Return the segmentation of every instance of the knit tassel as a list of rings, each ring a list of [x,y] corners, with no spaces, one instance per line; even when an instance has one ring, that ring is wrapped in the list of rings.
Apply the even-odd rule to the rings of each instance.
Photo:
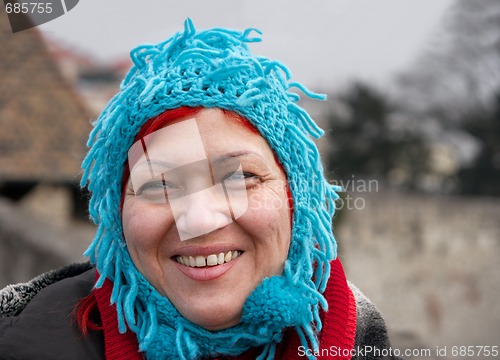
[[[252,32],[256,32],[257,34],[262,35],[262,31],[256,28],[249,28],[245,30],[240,38],[242,41],[250,43],[257,42],[261,42],[262,40],[259,36],[251,38],[249,36]]]

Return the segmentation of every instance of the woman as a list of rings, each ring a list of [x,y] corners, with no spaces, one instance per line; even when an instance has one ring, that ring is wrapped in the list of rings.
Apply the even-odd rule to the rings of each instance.
[[[120,88],[96,122],[89,141],[90,150],[82,166],[84,170],[82,182],[91,192],[90,215],[98,227],[95,239],[87,251],[92,266],[83,264],[46,274],[26,284],[7,287],[0,294],[2,307],[0,353],[7,359],[27,358],[178,359],[320,359],[381,358],[388,345],[384,322],[376,310],[360,292],[347,284],[340,261],[336,258],[336,244],[330,227],[338,191],[325,180],[317,149],[309,136],[317,138],[323,133],[304,110],[297,105],[298,95],[288,90],[294,86],[312,98],[324,98],[291,81],[287,67],[276,61],[250,54],[246,43],[261,40],[251,37],[252,29],[242,32],[223,29],[196,31],[190,19],[186,21],[184,31],[157,45],[140,46],[130,53],[134,64]]]

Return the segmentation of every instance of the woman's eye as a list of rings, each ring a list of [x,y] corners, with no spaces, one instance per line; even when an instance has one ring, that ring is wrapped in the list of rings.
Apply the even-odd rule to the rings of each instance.
[[[153,182],[149,182],[144,184],[140,187],[136,193],[136,195],[140,196],[144,194],[144,193],[148,193],[158,191],[163,191],[163,183],[160,181],[157,181]]]
[[[231,182],[235,182],[239,181],[241,182],[245,182],[246,186],[250,186],[254,185],[257,181],[260,181],[260,177],[257,175],[250,172],[243,172],[237,171],[237,172],[226,175],[223,180],[224,182],[228,181]]]
[[[165,200],[166,192],[169,196],[173,196],[180,190],[175,185],[168,182],[158,181],[152,181],[146,183],[142,185],[136,193],[136,195],[152,200],[159,200],[157,199]]]
[[[224,177],[224,181],[228,180],[232,181],[237,180],[242,180],[256,176],[254,174],[246,172],[241,172],[240,171],[233,173],[229,174]]]

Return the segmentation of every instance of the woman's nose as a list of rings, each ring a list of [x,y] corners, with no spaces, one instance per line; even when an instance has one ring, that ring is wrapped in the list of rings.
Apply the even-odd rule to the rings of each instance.
[[[222,185],[218,184],[216,185],[174,200],[170,204],[181,241],[204,235],[221,228],[232,222],[231,214]]]

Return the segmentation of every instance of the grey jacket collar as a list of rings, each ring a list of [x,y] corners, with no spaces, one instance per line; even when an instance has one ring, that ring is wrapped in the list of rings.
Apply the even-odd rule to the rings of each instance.
[[[0,317],[7,317],[14,316],[20,313],[40,290],[63,279],[78,275],[92,268],[89,262],[85,263],[77,263],[47,272],[40,275],[25,283],[9,285],[0,290]]]

